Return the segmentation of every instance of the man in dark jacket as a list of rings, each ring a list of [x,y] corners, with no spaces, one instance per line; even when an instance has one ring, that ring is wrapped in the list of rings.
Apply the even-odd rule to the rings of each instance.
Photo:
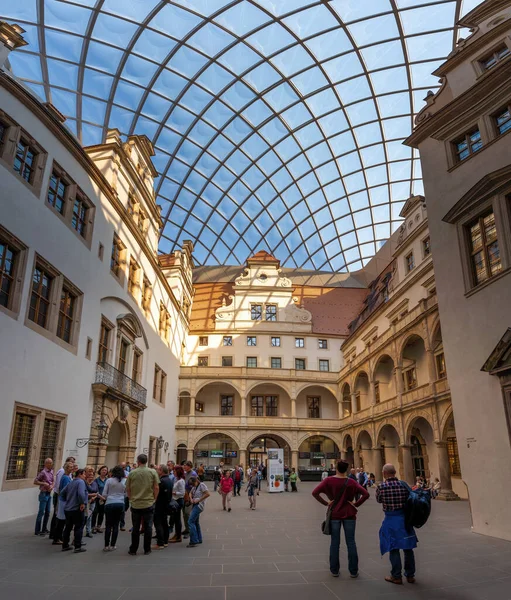
[[[234,496],[238,495],[239,496],[240,496],[240,492],[243,481],[243,472],[240,467],[241,466],[237,465],[231,476],[234,482]]]
[[[157,542],[153,549],[158,550],[162,549],[168,545],[169,533],[168,513],[169,507],[172,497],[173,483],[169,476],[169,471],[168,466],[162,464],[157,469],[160,480],[159,487],[159,492],[155,503],[154,522],[157,538]]]

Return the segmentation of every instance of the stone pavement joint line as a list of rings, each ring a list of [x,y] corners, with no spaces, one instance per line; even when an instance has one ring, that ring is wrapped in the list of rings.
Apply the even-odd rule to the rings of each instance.
[[[314,484],[301,483],[297,494],[285,493],[271,495],[262,490],[256,511],[249,511],[246,494],[234,499],[232,513],[222,512],[220,496],[213,494],[201,518],[204,541],[202,546],[191,549],[184,543],[170,546],[149,556],[128,556],[129,532],[119,534],[117,551],[107,554],[102,553],[102,534],[87,540],[87,552],[83,554],[63,553],[46,539],[33,536],[33,518],[25,518],[0,525],[0,598],[8,600],[68,600],[75,597],[83,600],[139,600],[144,597],[153,600],[169,600],[181,592],[189,600],[331,600],[389,598],[428,598],[433,595],[437,600],[478,600],[511,599],[511,542],[471,534],[468,502],[434,502],[432,517],[425,527],[418,531],[419,547],[416,552],[417,566],[417,584],[398,587],[385,582],[384,578],[389,572],[388,558],[379,555],[378,534],[382,513],[373,496],[360,508],[356,534],[360,565],[360,577],[354,581],[348,577],[346,551],[341,541],[341,578],[331,578],[328,567],[329,538],[321,534],[320,526],[325,510],[310,496]]]

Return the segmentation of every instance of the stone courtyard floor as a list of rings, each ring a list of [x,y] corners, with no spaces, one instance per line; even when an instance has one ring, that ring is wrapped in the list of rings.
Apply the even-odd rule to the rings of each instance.
[[[127,553],[130,533],[120,533],[116,552],[106,554],[102,552],[102,535],[87,540],[87,552],[79,555],[63,553],[46,538],[36,538],[33,534],[33,518],[26,518],[0,525],[0,599],[4,600],[93,600],[168,600],[180,597],[184,600],[361,600],[379,598],[408,598],[444,600],[511,600],[511,543],[471,533],[468,502],[434,502],[432,517],[425,527],[418,531],[419,547],[416,552],[417,584],[398,587],[382,580],[389,570],[388,558],[378,555],[378,530],[381,520],[381,509],[372,496],[360,510],[356,533],[360,565],[360,577],[354,581],[347,576],[345,548],[341,550],[341,578],[331,578],[327,561],[329,538],[319,533],[324,510],[311,496],[312,483],[302,483],[298,493],[267,494],[263,489],[258,499],[258,509],[250,512],[246,495],[233,500],[233,512],[222,512],[220,496],[216,494],[210,499],[201,519],[204,541],[202,546],[187,549],[185,542],[145,556],[130,557]]]

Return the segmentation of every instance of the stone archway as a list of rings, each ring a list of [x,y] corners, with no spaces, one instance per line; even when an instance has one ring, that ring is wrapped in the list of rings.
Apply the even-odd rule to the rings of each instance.
[[[284,451],[284,461],[285,465],[291,466],[292,460],[290,443],[282,436],[276,433],[263,433],[256,436],[252,435],[247,445],[247,464],[265,464],[267,450],[271,448],[282,448]]]
[[[126,427],[116,419],[111,426],[108,435],[108,445],[105,451],[105,463],[110,469],[124,461],[125,461],[125,451],[124,449],[126,445]]]

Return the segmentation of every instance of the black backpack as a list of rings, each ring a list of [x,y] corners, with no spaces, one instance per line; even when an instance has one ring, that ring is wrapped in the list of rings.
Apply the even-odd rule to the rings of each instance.
[[[407,529],[416,528],[421,528],[427,521],[431,512],[431,490],[423,489],[412,490],[406,482],[400,482],[409,490],[409,496],[406,502],[405,509],[405,525]]]

